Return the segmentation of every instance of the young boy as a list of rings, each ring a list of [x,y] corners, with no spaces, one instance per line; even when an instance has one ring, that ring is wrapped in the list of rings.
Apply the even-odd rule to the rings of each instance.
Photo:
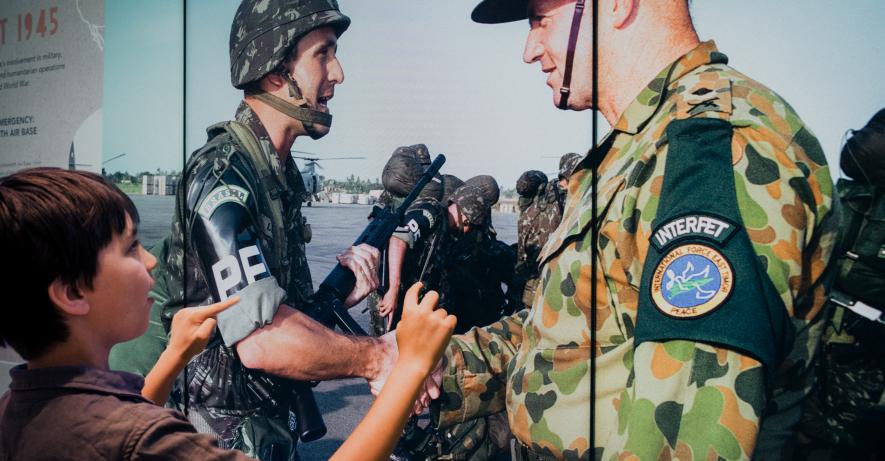
[[[140,244],[137,237],[138,213],[128,196],[98,175],[84,172],[42,168],[22,171],[0,180],[0,254],[5,255],[0,289],[5,295],[0,326],[0,346],[12,346],[28,363],[12,369],[10,391],[0,399],[0,459],[248,459],[241,452],[220,450],[210,436],[198,434],[181,413],[151,403],[166,401],[172,380],[192,356],[202,350],[215,327],[214,315],[236,302],[236,298],[210,306],[182,310],[173,320],[172,337],[159,362],[143,381],[138,375],[108,370],[108,352],[113,345],[139,336],[146,328],[152,300],[147,296],[154,282],[149,273],[157,261]],[[454,326],[455,319],[436,307],[436,296],[431,291],[419,304],[416,286],[407,299],[402,332],[397,334],[400,355],[393,373],[363,423],[335,456],[337,460],[382,459],[388,455],[426,375],[437,362]],[[367,429],[380,427],[388,429],[376,432]]]

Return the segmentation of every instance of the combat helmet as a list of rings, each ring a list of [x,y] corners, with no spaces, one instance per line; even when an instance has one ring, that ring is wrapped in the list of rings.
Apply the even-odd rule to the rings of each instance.
[[[231,82],[236,89],[247,89],[248,93],[277,110],[302,122],[310,135],[317,138],[312,127],[314,123],[326,126],[331,126],[331,115],[312,108],[288,72],[283,73],[288,83],[290,95],[298,101],[292,103],[252,87],[251,83],[256,82],[269,73],[277,70],[290,54],[297,41],[306,34],[319,27],[332,27],[339,37],[348,27],[351,19],[341,13],[336,0],[243,0],[236,13],[232,24],[229,42]]]
[[[468,179],[465,183],[465,185],[469,185],[477,187],[482,191],[484,200],[488,202],[490,207],[498,202],[500,195],[500,189],[495,179],[489,175],[479,175]]]
[[[529,198],[535,196],[539,188],[541,188],[547,181],[547,176],[542,172],[538,170],[529,170],[522,174],[517,181],[516,186],[516,190],[519,196]]]
[[[417,145],[398,147],[391,156],[384,168],[382,174],[382,184],[385,190],[397,197],[404,197],[408,195],[423,174],[426,168],[422,164],[420,153],[420,148],[427,149],[422,143]],[[418,197],[441,200],[443,193],[443,185],[441,176],[437,176],[427,183]]]
[[[421,165],[425,168],[431,164],[431,160],[429,150],[425,144],[420,143],[414,145],[398,147],[395,151],[394,154],[402,152],[406,152],[410,153],[416,157],[419,161]]]
[[[570,177],[574,169],[581,160],[581,155],[574,153],[567,153],[560,158],[558,179],[566,179]]]
[[[465,184],[456,190],[447,202],[456,204],[465,217],[465,221],[471,225],[476,226],[484,226],[488,224],[490,220],[492,206],[498,201],[499,195],[499,190],[496,181],[490,176],[482,175],[468,179]]]
[[[852,135],[843,146],[840,158],[840,165],[843,171],[850,177],[861,182],[879,187],[885,187],[885,109],[880,109],[861,130],[850,130]]]
[[[464,181],[454,175],[448,174],[443,174],[443,195],[442,200],[447,203],[449,199],[455,191],[463,185]]]

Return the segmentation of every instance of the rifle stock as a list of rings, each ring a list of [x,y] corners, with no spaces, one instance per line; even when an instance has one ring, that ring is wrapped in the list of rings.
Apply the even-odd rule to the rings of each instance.
[[[313,298],[314,309],[311,315],[319,320],[336,325],[344,331],[353,334],[366,335],[366,333],[349,314],[344,306],[343,301],[353,289],[356,281],[353,272],[338,263],[323,281]],[[419,195],[428,182],[432,180],[446,160],[445,155],[439,154],[417,182],[410,193],[396,210],[392,212],[376,206],[369,217],[373,218],[352,245],[356,246],[364,243],[380,250],[384,249],[395,230],[400,225],[407,210]]]

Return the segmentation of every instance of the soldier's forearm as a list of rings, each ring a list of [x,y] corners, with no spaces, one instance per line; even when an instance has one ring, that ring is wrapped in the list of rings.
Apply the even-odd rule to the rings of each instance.
[[[298,380],[322,380],[351,377],[373,378],[384,365],[390,355],[389,344],[375,338],[344,335],[331,330],[289,306],[281,305],[270,325],[258,329],[236,345],[241,361],[246,367],[260,370],[272,374]]]

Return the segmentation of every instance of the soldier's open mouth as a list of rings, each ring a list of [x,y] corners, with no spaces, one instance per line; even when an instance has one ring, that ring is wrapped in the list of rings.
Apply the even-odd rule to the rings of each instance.
[[[326,97],[319,97],[317,101],[317,110],[326,111],[328,111],[328,102],[332,97],[333,96],[328,96]]]

